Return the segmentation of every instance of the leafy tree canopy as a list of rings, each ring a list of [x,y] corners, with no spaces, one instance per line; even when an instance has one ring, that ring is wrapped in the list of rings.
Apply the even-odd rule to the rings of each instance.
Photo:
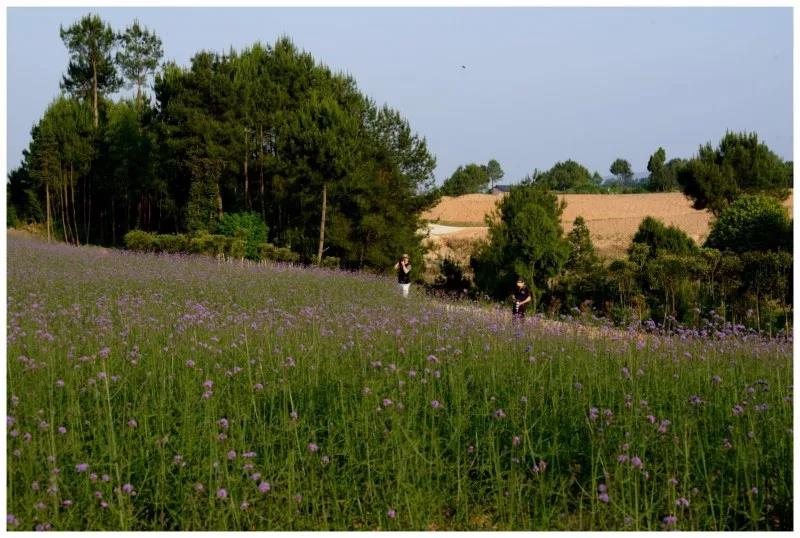
[[[793,223],[786,208],[776,199],[765,195],[743,195],[723,210],[713,223],[706,243],[708,247],[740,253],[748,251],[765,251],[780,250],[792,253],[792,233]]]

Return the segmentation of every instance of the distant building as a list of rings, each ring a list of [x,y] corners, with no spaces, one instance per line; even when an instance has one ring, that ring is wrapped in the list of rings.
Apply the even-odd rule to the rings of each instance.
[[[495,185],[491,190],[491,194],[496,195],[497,195],[510,192],[512,186],[510,185]]]

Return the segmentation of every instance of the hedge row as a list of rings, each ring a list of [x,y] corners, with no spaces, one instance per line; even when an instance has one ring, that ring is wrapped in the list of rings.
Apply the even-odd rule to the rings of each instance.
[[[202,254],[218,257],[227,257],[236,259],[253,258],[247,255],[247,242],[240,238],[208,233],[198,235],[176,234],[157,234],[140,230],[133,230],[124,235],[124,242],[128,250],[143,252]],[[258,256],[253,261],[261,261],[265,260],[290,263],[298,263],[302,261],[299,254],[285,247],[278,247],[269,243],[261,243],[256,250]],[[327,257],[322,259],[322,267],[338,268],[340,259],[336,257]]]

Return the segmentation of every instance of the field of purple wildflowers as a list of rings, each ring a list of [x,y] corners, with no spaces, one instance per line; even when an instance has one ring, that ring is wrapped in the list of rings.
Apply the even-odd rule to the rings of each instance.
[[[630,331],[597,331],[590,337],[572,325],[530,320],[515,325],[504,312],[455,308],[416,295],[404,301],[389,278],[277,265],[244,266],[202,257],[136,254],[89,247],[78,248],[9,234],[7,280],[7,529],[12,530],[673,530],[792,529],[792,342],[725,330],[667,336]]]

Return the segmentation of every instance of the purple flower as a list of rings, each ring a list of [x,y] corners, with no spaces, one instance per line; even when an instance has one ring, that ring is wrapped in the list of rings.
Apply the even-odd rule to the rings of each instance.
[[[76,472],[81,473],[88,471],[88,467],[89,467],[87,463],[80,463],[76,465]]]
[[[295,494],[293,498],[298,504],[302,502],[303,498],[303,496],[302,495],[298,493],[299,494]]]
[[[432,408],[434,409],[438,409],[441,407],[441,403],[437,400],[432,400],[430,403]]]
[[[720,384],[722,382],[722,378],[718,375],[714,375],[711,380],[712,383],[716,385],[716,384]]]
[[[127,421],[127,425],[131,428],[136,428],[138,425],[137,421],[135,419],[131,419]]]
[[[665,517],[664,517],[663,521],[666,526],[672,526],[676,524],[677,522],[677,517],[673,515],[669,515]]]
[[[190,359],[186,361],[185,364],[187,367],[192,368],[195,366],[195,362],[192,360]]]
[[[629,369],[627,367],[623,367],[621,370],[622,375],[624,379],[630,379],[631,376],[630,373]]]
[[[605,493],[607,490],[607,486],[603,483],[602,483],[598,485],[598,488],[597,488],[600,493]]]
[[[212,389],[214,384],[212,380],[207,380],[201,385],[205,388],[208,389]]]
[[[607,493],[603,492],[598,495],[598,500],[599,500],[604,503],[608,503],[610,499],[609,500],[609,496]]]
[[[229,460],[233,460],[235,459],[237,455],[236,451],[232,450],[230,450],[227,454],[228,461]]]
[[[59,379],[57,381],[56,379],[55,385],[56,387],[61,388],[65,386],[65,382],[63,380]]]
[[[269,482],[260,482],[258,486],[259,491],[262,493],[266,493],[270,491],[271,487],[271,486]]]
[[[248,502],[247,501],[243,501],[240,505],[240,509],[245,510],[247,510],[249,507],[250,506]]]
[[[59,426],[58,429],[58,433],[63,435],[67,433],[67,429],[63,426]]]
[[[206,399],[210,399],[213,395],[213,391],[209,390],[204,392],[203,391],[202,398]]]
[[[109,482],[110,480],[110,479],[109,475],[105,474],[104,473],[101,477],[101,480],[104,482]]]
[[[758,494],[758,488],[754,486],[754,487],[751,488],[750,493],[753,494],[753,495]]]
[[[195,491],[199,493],[200,493],[206,490],[203,484],[201,483],[196,483],[194,487]]]
[[[663,419],[665,420],[662,420],[658,428],[658,433],[666,433],[667,429],[667,428],[671,423],[671,421],[667,419]]]
[[[681,497],[675,501],[676,506],[683,507],[689,506],[689,500],[684,497]]]
[[[620,463],[624,463],[628,461],[629,460],[629,456],[626,454],[620,454],[619,456],[618,454],[617,461]]]
[[[8,513],[6,518],[7,522],[7,526],[11,527],[15,527],[19,525],[19,523],[17,519],[14,514],[13,514]]]
[[[218,424],[221,428],[226,429],[228,428],[229,424],[228,420],[225,418],[223,418],[218,421]]]
[[[631,461],[631,466],[634,468],[640,469],[643,467],[643,463],[641,459],[637,456],[633,456],[630,461]]]
[[[656,419],[656,417],[652,415],[647,415],[646,418],[647,421],[651,423],[655,423]]]
[[[512,439],[512,444],[513,446],[517,446],[521,443],[521,439],[520,436],[514,436]]]
[[[392,519],[396,518],[397,513],[396,512],[394,509],[389,509],[387,512],[387,518],[388,516],[391,520]]]
[[[251,480],[255,481],[259,481],[261,477],[261,474],[259,473],[253,473],[250,477]]]
[[[439,359],[435,356],[431,354],[432,355],[428,355],[426,358],[427,361],[435,364],[439,362]]]
[[[62,501],[62,506],[66,508],[72,506],[73,502],[73,501],[69,499],[66,499]]]
[[[263,390],[264,387],[263,384],[259,383],[256,383],[254,386],[254,390],[259,391]]]
[[[318,452],[319,448],[319,446],[314,443],[310,443],[309,442],[308,447],[309,452],[314,453]]]
[[[325,455],[321,457],[321,460],[322,464],[327,465],[330,461],[330,460],[329,456]]]
[[[501,409],[497,409],[494,413],[494,418],[498,420],[502,419],[506,417],[506,413]]]
[[[129,494],[129,495],[134,493],[134,489],[132,485],[129,483],[127,483],[122,486],[122,491],[127,494]]]
[[[736,405],[732,408],[732,412],[734,416],[738,416],[744,413],[744,408],[740,405]]]
[[[599,409],[595,407],[591,407],[589,411],[589,416],[590,420],[594,421],[595,420],[599,417]]]
[[[391,399],[386,398],[384,399],[383,399],[382,403],[384,407],[388,407],[392,405],[393,405],[393,403]]]
[[[226,490],[223,488],[219,488],[221,489],[217,490],[216,495],[217,497],[222,499],[226,498],[228,494]]]
[[[680,482],[674,477],[671,477],[668,481],[669,484],[672,485],[676,485]]]

